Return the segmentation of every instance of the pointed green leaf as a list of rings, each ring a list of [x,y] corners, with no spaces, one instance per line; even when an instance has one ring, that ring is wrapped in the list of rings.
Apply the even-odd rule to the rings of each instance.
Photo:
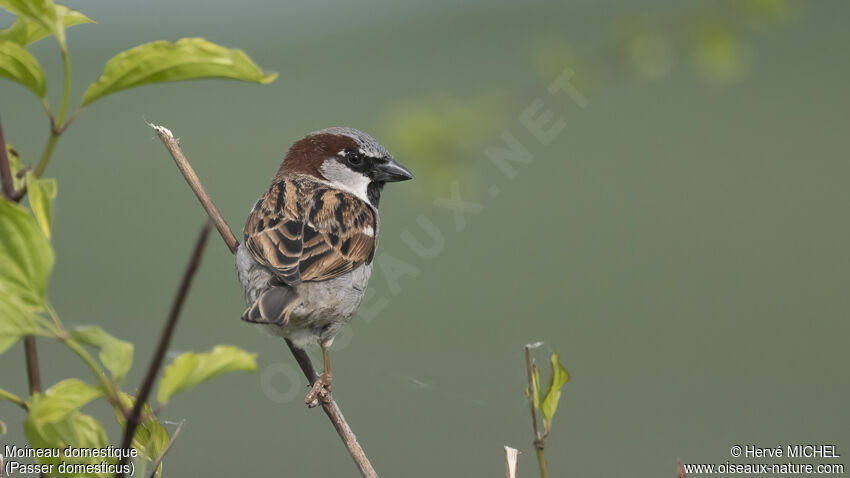
[[[265,84],[272,82],[278,74],[265,74],[243,51],[236,49],[228,49],[200,38],[183,38],[174,43],[164,41],[156,41],[138,46],[119,54],[108,61],[100,78],[88,88],[83,97],[82,106],[115,92],[147,84],[210,78],[225,78]]]
[[[0,421],[0,436],[2,436],[6,434],[7,432],[7,427],[5,423],[1,419]]]
[[[73,422],[77,432],[77,438],[80,444],[79,448],[84,448],[89,449],[96,448],[100,448],[108,445],[108,437],[100,422],[93,417],[85,414],[80,413],[74,416]]]
[[[38,323],[35,312],[31,308],[21,304],[13,298],[0,293],[0,353],[4,352],[10,347],[24,336],[29,335],[41,334],[43,332]]]
[[[59,448],[60,452],[60,457],[36,457],[35,462],[43,464],[54,464],[54,471],[63,462],[69,465],[82,464],[80,465],[97,464],[104,462],[116,463],[116,459],[99,457],[66,457],[62,451],[68,446],[83,449],[95,449],[107,447],[109,443],[107,435],[100,422],[92,417],[74,410],[61,420],[50,423],[36,423],[30,415],[24,423],[24,431],[30,446],[37,449]],[[103,474],[99,475],[92,472],[77,474],[65,474],[61,476],[101,478],[108,475]]]
[[[565,383],[569,380],[569,374],[560,361],[560,355],[556,353],[551,356],[552,370],[547,391],[542,401],[540,409],[543,415],[544,422],[544,426],[547,432],[551,427],[552,418],[556,412],[561,394],[561,389]]]
[[[0,30],[0,40],[8,40],[19,44],[25,46],[38,41],[51,34],[52,32],[39,23],[33,21],[24,16],[19,16],[10,28]],[[63,5],[56,4],[55,7],[57,14],[61,19],[65,28],[80,24],[95,23],[94,20],[79,12],[71,9]]]
[[[101,388],[87,384],[78,379],[66,379],[54,385],[43,394],[33,398],[30,402],[30,419],[37,425],[62,421],[71,413],[103,394]]]
[[[152,462],[156,460],[164,450],[170,439],[168,432],[161,423],[156,420],[148,403],[143,406],[142,415],[142,421],[135,431],[132,446],[138,450],[140,455]],[[124,392],[119,392],[120,401],[128,408],[132,408],[136,398]],[[146,476],[145,472],[141,472],[145,469],[145,461],[141,460],[136,462],[136,475]],[[116,409],[116,419],[122,427],[126,427],[126,421],[123,413]]]
[[[218,345],[211,352],[201,353],[186,352],[177,357],[173,363],[165,368],[165,372],[159,384],[157,399],[160,404],[167,403],[173,394],[225,373],[233,371],[256,371],[256,354],[251,354],[234,346]]]
[[[146,424],[150,437],[147,443],[145,444],[146,456],[151,462],[155,461],[162,453],[168,444],[170,439],[169,434],[165,427],[157,421],[151,420]],[[162,464],[160,464],[157,473],[158,477],[161,473],[162,469]]]
[[[55,5],[52,0],[0,0],[0,5],[18,17],[22,17],[38,25],[56,36],[61,47],[65,49],[66,41],[63,20]]]
[[[99,327],[93,326],[76,327],[70,334],[71,338],[86,345],[100,348],[99,359],[119,383],[124,377],[129,370],[132,364],[134,347],[132,343],[118,339],[108,333]]]
[[[28,172],[26,176],[27,186],[27,192],[29,199],[30,205],[41,228],[44,233],[49,239],[51,236],[52,214],[52,200],[57,196],[57,184],[55,178],[43,179],[36,177],[33,172]]]
[[[9,79],[22,85],[29,89],[39,97],[44,98],[46,94],[46,80],[45,75],[41,67],[35,58],[20,45],[11,41],[0,40],[0,76]]]
[[[54,260],[53,251],[46,237],[40,229],[35,219],[26,208],[0,198],[0,294],[17,299],[21,304],[43,309],[46,299],[46,293],[49,274]]]

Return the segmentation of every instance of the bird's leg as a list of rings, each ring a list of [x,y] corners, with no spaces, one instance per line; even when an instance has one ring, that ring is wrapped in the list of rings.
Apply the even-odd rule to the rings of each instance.
[[[332,374],[330,364],[328,349],[328,344],[321,344],[323,354],[324,372],[318,376],[311,389],[305,398],[305,403],[311,406],[315,406],[317,403],[317,397],[326,403],[330,400],[330,396],[332,380]]]
[[[328,348],[327,346],[322,346],[323,354],[323,362],[324,368],[323,379],[325,382],[325,387],[329,392],[331,391],[332,377]]]

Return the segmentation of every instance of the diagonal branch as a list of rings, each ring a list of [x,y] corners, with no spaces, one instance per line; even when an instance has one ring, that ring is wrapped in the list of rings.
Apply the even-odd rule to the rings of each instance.
[[[232,253],[235,253],[239,243],[235,236],[227,225],[220,212],[214,204],[191,166],[182,151],[177,140],[173,135],[170,130],[164,127],[148,123],[156,132],[160,139],[171,154],[178,168],[197,197],[223,239]]]
[[[377,478],[377,475],[350,427],[348,425],[341,411],[332,397],[329,394],[324,400],[320,399],[319,402],[354,460],[356,465],[363,476],[369,478]],[[289,339],[286,339],[286,343],[308,380],[310,386],[312,386],[318,377],[306,352],[302,349],[297,348]]]
[[[183,153],[177,141],[169,129],[149,123],[170,153],[178,167],[215,225],[220,234],[232,253],[235,253],[239,243],[215,206]],[[363,477],[368,478],[377,478],[377,474],[371,464],[332,396],[328,395],[325,400],[321,400],[323,409],[351,455]],[[308,355],[301,349],[295,347],[288,339],[287,344],[311,386],[316,381],[317,375]]]
[[[195,274],[198,268],[208,239],[211,226],[209,219],[204,225],[195,244],[193,252],[180,284],[166,323],[164,327],[156,350],[152,358],[144,379],[135,399],[133,407],[126,419],[126,423],[121,448],[126,449],[130,448],[136,429],[142,420],[141,415],[145,404],[150,393],[155,379],[160,369],[172,337],[184,302],[192,283]],[[122,456],[120,465],[126,465],[129,458],[126,454]],[[116,478],[123,478],[123,473],[116,473]],[[124,466],[118,466],[119,471]]]

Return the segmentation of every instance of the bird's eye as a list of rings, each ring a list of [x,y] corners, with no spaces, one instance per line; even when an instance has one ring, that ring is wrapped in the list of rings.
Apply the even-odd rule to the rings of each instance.
[[[355,166],[359,166],[363,164],[363,158],[360,154],[354,153],[352,153],[347,155],[347,161],[350,165]]]

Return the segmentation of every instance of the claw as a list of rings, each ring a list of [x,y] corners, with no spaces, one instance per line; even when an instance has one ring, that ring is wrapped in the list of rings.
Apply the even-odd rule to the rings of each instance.
[[[322,373],[316,380],[305,398],[305,402],[310,409],[318,405],[319,399],[324,403],[330,403],[331,392],[332,376],[326,373]]]

